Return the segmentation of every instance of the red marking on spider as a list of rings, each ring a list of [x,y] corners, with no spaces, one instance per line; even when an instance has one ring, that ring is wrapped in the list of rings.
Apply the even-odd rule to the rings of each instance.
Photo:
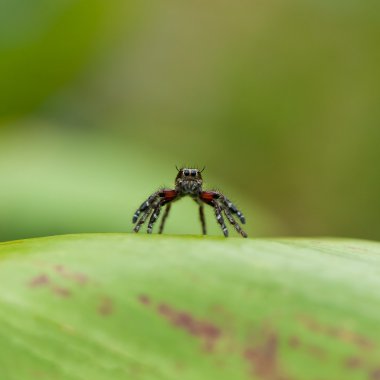
[[[206,191],[202,192],[201,196],[203,201],[208,202],[212,201],[214,198],[214,194],[216,193],[209,191]]]

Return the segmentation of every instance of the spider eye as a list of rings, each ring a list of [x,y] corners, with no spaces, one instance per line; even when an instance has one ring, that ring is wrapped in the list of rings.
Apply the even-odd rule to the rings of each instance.
[[[190,172],[189,174],[189,170],[185,169],[187,170],[184,170],[184,174],[185,176],[189,176]]]
[[[197,173],[197,171],[196,170],[192,170],[191,172],[191,176],[195,177]]]

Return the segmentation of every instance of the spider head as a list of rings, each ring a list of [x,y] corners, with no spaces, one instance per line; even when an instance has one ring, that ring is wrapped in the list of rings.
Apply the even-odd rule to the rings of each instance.
[[[202,170],[197,169],[193,168],[182,168],[178,169],[178,173],[175,181],[176,189],[179,193],[193,195],[199,194],[202,190],[202,182],[203,182],[201,174]]]

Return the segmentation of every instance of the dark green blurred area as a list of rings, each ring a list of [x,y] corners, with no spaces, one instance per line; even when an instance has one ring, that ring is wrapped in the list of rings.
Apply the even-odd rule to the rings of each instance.
[[[373,1],[307,1],[173,2],[77,0],[46,1],[6,0],[0,3],[0,240],[64,233],[131,230],[131,215],[144,198],[161,185],[171,186],[175,175],[174,165],[189,164],[206,165],[205,178],[210,187],[219,187],[246,212],[249,236],[292,235],[329,235],[380,239],[380,3]],[[167,233],[200,233],[196,206],[184,200],[174,206]],[[207,216],[211,234],[220,234],[210,210]]]

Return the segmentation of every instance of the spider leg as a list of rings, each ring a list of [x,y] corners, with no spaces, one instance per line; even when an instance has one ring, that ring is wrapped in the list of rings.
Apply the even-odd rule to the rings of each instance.
[[[140,229],[141,227],[145,222],[148,217],[152,212],[152,205],[145,210],[135,226],[133,230],[133,231],[137,233]]]
[[[224,219],[222,215],[222,209],[218,202],[213,198],[216,198],[215,195],[219,195],[217,193],[208,191],[203,191],[199,196],[200,200],[201,200],[207,204],[212,206],[214,208],[215,214],[217,221],[220,225],[222,230],[225,237],[228,237],[228,231],[224,221]]]
[[[236,214],[243,225],[244,224],[246,223],[245,218],[244,216],[229,199],[222,194],[218,193],[220,194],[220,200],[224,206],[228,208],[232,214]]]
[[[228,237],[228,231],[224,221],[224,219],[222,215],[222,210],[219,204],[215,201],[213,201],[212,204],[213,205],[215,210],[215,214],[216,218],[222,229],[223,233],[225,237]]]
[[[230,209],[224,205],[222,205],[222,208],[228,220],[234,227],[237,232],[245,238],[249,237],[248,236],[247,234],[240,226],[235,220],[231,213]]]
[[[204,207],[203,203],[199,201],[199,198],[193,200],[199,205],[199,213],[202,229],[203,236],[207,234],[206,229],[206,222],[204,212]]]
[[[161,200],[161,201],[156,204],[153,208],[153,212],[150,218],[147,229],[147,233],[150,234],[152,233],[153,226],[160,214],[161,208],[164,201]]]
[[[163,231],[165,223],[170,211],[171,205],[171,203],[168,203],[165,209],[165,212],[162,218],[161,223],[159,229],[159,233],[160,235]]]
[[[203,235],[205,235],[207,234],[206,229],[206,224],[204,212],[204,207],[201,203],[199,206],[199,213],[202,227],[202,231]]]
[[[159,194],[159,192],[157,191],[148,197],[148,199],[142,203],[135,213],[132,220],[133,223],[136,223],[138,218],[141,213],[141,212],[145,212],[149,208],[151,208],[152,204]]]
[[[244,237],[248,237],[245,231],[244,232],[238,223],[237,223],[232,214],[236,214],[240,220],[244,225],[245,219],[243,215],[236,207],[232,202],[227,199],[224,195],[219,192],[215,191],[204,191],[200,193],[199,198],[204,202],[210,205],[214,206],[218,222],[221,224],[225,236],[227,236],[225,232],[221,223],[221,219],[218,216],[217,212],[219,207],[220,213],[222,209],[225,215],[230,223],[231,223],[239,234]]]
[[[141,225],[145,223],[146,219],[151,215],[148,226],[148,233],[152,232],[153,225],[157,219],[160,212],[161,206],[176,199],[178,194],[176,190],[167,189],[163,189],[158,191],[153,194],[144,202],[141,205],[134,215],[133,218],[133,223],[137,223],[132,231],[139,232]],[[142,216],[139,215],[142,213]]]

